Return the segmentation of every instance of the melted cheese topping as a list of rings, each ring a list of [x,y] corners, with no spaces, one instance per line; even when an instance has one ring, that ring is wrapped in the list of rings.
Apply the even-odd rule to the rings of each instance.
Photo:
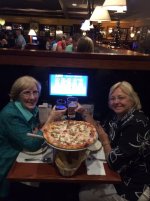
[[[83,147],[81,146],[85,146],[86,142],[88,144],[92,144],[96,139],[96,129],[90,124],[86,122],[82,121],[77,121],[71,120],[69,121],[65,120],[67,121],[63,121],[55,122],[51,123],[46,129],[48,134],[45,137],[49,142],[53,144],[55,141],[55,145],[58,144],[58,146],[65,146],[66,144],[66,147],[70,145],[76,146],[77,145]],[[48,137],[49,135],[50,137],[50,138]],[[91,134],[92,132],[92,136]],[[93,134],[94,132],[94,136]]]

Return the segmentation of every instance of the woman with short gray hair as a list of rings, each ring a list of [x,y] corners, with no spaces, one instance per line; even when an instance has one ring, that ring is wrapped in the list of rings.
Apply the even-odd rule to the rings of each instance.
[[[19,152],[26,151],[32,152],[36,151],[41,148],[42,143],[43,145],[43,140],[36,138],[27,137],[27,133],[34,133],[37,135],[42,136],[43,134],[39,119],[37,103],[41,92],[41,84],[34,78],[30,76],[22,76],[15,81],[12,86],[10,92],[10,102],[1,110],[0,115],[0,174],[0,200],[5,200],[9,194],[9,183],[7,179],[6,179],[8,172],[12,165],[15,161],[19,153]],[[56,120],[61,118],[66,111],[64,110],[56,110],[53,108],[44,126],[49,123]],[[31,197],[27,195],[22,195],[25,196]]]

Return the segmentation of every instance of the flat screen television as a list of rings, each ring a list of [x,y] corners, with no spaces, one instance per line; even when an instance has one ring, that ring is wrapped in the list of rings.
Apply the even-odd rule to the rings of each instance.
[[[72,96],[87,97],[88,89],[88,80],[89,76],[88,75],[84,75],[68,74],[50,74],[49,77],[49,95],[54,96]]]

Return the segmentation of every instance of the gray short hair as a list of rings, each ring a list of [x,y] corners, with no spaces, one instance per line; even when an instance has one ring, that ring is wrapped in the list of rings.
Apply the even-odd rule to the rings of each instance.
[[[91,53],[94,52],[94,44],[91,38],[90,38],[86,36],[82,37],[78,40],[77,48],[77,52],[87,52]]]
[[[126,81],[121,81],[123,82],[119,82],[113,85],[110,89],[109,94],[109,98],[111,95],[114,91],[114,90],[118,88],[118,87],[122,89],[122,91],[128,95],[131,99],[133,102],[135,110],[136,109],[141,109],[142,105],[141,107],[141,103],[138,95],[134,90],[133,87],[130,83]]]
[[[30,76],[23,76],[21,77],[16,80],[15,81],[12,86],[10,92],[10,99],[14,101],[18,99],[21,92],[26,89],[30,87],[32,87],[36,85],[37,88],[40,94],[41,90],[41,85],[39,81],[38,81],[34,78]]]

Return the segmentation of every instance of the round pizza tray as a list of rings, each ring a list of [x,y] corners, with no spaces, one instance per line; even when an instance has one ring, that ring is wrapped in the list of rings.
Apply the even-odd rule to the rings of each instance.
[[[28,155],[39,155],[44,153],[48,150],[48,146],[46,146],[44,147],[39,149],[39,150],[32,152],[26,151],[24,151],[22,152]]]
[[[53,148],[58,149],[56,150],[67,151],[65,152],[69,151],[68,152],[72,151],[72,152],[86,150],[87,149],[91,150],[89,149],[97,142],[97,138],[94,143],[86,147],[77,149],[67,149],[55,146],[56,145],[50,144],[50,143],[46,141],[46,140],[45,138],[46,143]]]

